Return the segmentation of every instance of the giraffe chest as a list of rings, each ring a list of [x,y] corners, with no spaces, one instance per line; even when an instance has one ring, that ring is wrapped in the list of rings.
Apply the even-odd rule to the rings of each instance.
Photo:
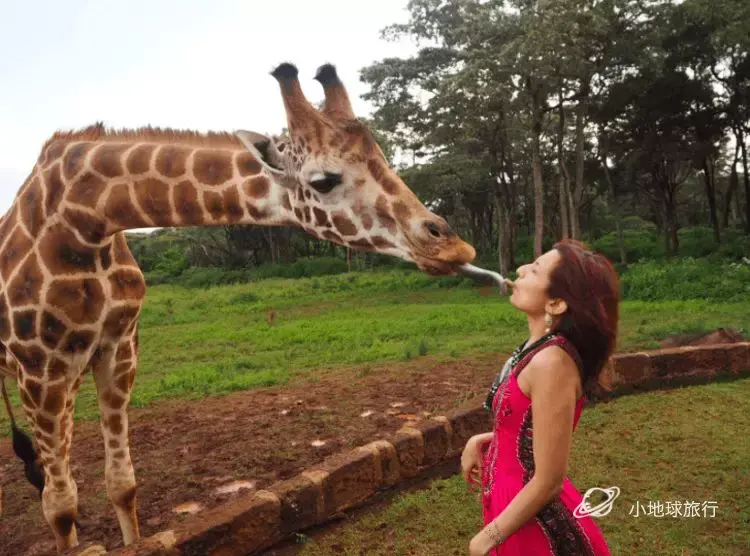
[[[145,281],[123,238],[117,238],[101,248],[86,248],[61,236],[59,244],[43,237],[13,271],[8,272],[0,283],[0,341],[3,345],[6,358],[10,356],[33,374],[49,366],[52,357],[60,358],[68,364],[77,367],[85,365],[96,348],[108,344],[116,345],[120,338],[133,332],[145,292]]]

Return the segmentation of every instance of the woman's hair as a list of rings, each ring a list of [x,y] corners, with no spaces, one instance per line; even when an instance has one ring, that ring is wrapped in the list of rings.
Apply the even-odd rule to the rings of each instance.
[[[547,293],[549,297],[563,299],[568,307],[555,329],[566,337],[576,348],[583,362],[582,383],[585,391],[590,392],[606,362],[615,349],[618,327],[618,320],[620,293],[619,282],[615,269],[609,260],[602,255],[591,251],[583,244],[574,240],[563,240],[552,247],[561,254],[561,261],[553,268]]]

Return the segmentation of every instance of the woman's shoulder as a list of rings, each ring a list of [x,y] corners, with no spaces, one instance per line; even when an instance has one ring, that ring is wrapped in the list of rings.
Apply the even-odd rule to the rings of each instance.
[[[524,381],[530,393],[539,387],[544,389],[563,390],[572,385],[577,385],[580,381],[580,375],[578,365],[573,356],[562,344],[552,343],[536,353],[527,364],[524,374]],[[550,372],[553,368],[554,372]]]

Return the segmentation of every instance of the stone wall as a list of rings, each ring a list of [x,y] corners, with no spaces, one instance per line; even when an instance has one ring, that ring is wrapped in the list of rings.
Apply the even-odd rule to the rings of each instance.
[[[479,404],[435,417],[414,427],[405,427],[386,438],[332,457],[292,479],[274,484],[267,489],[237,498],[220,506],[189,517],[174,530],[166,531],[107,554],[122,556],[191,555],[239,556],[268,548],[294,533],[329,520],[345,511],[364,504],[377,493],[424,474],[436,466],[458,458],[467,440],[473,435],[490,429],[489,417]],[[595,404],[620,395],[660,388],[750,376],[750,343],[676,348],[614,356],[602,373],[601,386],[590,400]],[[79,549],[78,554],[105,554],[103,547],[91,546]]]

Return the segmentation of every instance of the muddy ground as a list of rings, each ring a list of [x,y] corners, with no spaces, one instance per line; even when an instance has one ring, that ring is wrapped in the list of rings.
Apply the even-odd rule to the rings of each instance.
[[[131,452],[138,482],[138,513],[143,537],[168,528],[182,518],[175,508],[191,506],[212,507],[236,495],[216,490],[241,484],[257,490],[293,476],[334,453],[368,443],[400,428],[405,422],[423,419],[482,399],[491,380],[506,355],[497,354],[461,361],[439,362],[429,357],[387,365],[338,370],[316,380],[297,381],[288,385],[190,401],[166,401],[150,407],[130,410]],[[0,518],[0,555],[35,556],[55,553],[52,534],[43,518],[36,490],[24,480],[22,467],[13,454],[9,439],[0,440],[0,482],[3,488],[3,514]],[[79,491],[79,541],[100,543],[111,549],[122,545],[119,527],[106,495],[104,479],[104,449],[97,421],[76,423],[71,463]]]

